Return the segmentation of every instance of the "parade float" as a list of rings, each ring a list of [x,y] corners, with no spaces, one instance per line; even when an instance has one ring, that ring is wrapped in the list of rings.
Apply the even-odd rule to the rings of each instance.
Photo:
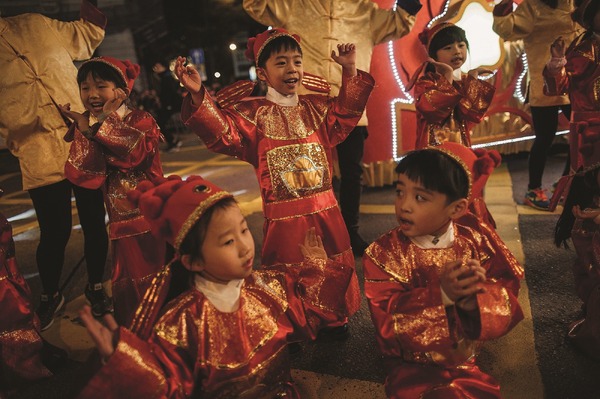
[[[526,98],[528,77],[527,56],[523,49],[522,42],[505,42],[494,33],[492,29],[494,3],[483,0],[422,0],[423,7],[417,15],[415,25],[411,33],[401,39],[375,46],[370,70],[377,83],[367,106],[367,114],[369,121],[369,137],[365,145],[363,180],[366,186],[375,187],[393,184],[395,164],[405,152],[414,149],[416,126],[414,99],[412,92],[406,90],[407,81],[427,58],[426,50],[417,37],[424,29],[446,20],[464,28],[471,48],[462,72],[482,66],[494,71],[493,75],[485,77],[496,87],[494,99],[483,121],[474,127],[472,133],[472,147],[491,147],[503,154],[510,154],[529,150],[533,136],[530,113]],[[382,8],[394,7],[395,0],[373,0]],[[568,126],[566,118],[560,117],[559,133],[566,133]]]

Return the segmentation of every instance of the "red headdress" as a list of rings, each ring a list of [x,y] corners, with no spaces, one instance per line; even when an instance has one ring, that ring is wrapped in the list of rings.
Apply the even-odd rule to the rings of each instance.
[[[247,43],[247,50],[245,51],[245,55],[247,59],[254,62],[257,67],[258,65],[258,60],[262,52],[267,44],[278,37],[287,36],[291,38],[297,42],[300,47],[300,37],[296,34],[290,34],[287,30],[280,28],[273,28],[265,31],[259,34],[255,37],[250,38]]]
[[[135,80],[138,76],[140,72],[140,66],[131,62],[128,60],[120,60],[112,57],[106,56],[102,56],[94,58],[87,61],[82,64],[83,65],[91,63],[102,63],[107,65],[115,69],[119,74],[128,88],[130,93],[132,91]]]

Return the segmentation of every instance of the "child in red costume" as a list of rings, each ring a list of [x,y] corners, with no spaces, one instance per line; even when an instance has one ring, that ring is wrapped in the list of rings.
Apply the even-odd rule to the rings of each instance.
[[[414,81],[417,117],[417,140],[414,148],[418,149],[448,141],[456,142],[471,147],[470,125],[480,122],[488,108],[494,95],[495,89],[492,85],[477,78],[483,74],[492,72],[482,68],[473,69],[465,75],[460,69],[466,60],[469,44],[463,29],[449,22],[442,22],[421,33],[419,37],[427,49],[429,58],[414,75],[408,86],[410,90]],[[426,73],[416,81],[416,79],[424,68]]]
[[[499,385],[492,377],[482,372],[474,363],[482,342],[500,337],[512,329],[524,317],[517,300],[522,267],[502,243],[493,244],[488,241],[487,226],[483,223],[479,229],[460,224],[467,211],[471,188],[470,171],[458,153],[439,145],[410,153],[400,162],[396,170],[398,178],[395,208],[399,227],[383,235],[367,248],[363,260],[365,275],[365,294],[368,300],[377,340],[389,371],[385,383],[386,392],[389,398],[456,398],[471,399],[500,398]]]
[[[64,140],[73,141],[65,170],[66,177],[74,184],[86,188],[104,188],[105,202],[109,215],[109,237],[112,241],[113,270],[111,278],[116,317],[120,324],[128,325],[153,276],[163,266],[166,248],[163,242],[157,242],[150,233],[150,227],[135,205],[127,199],[126,193],[143,180],[159,181],[164,178],[160,161],[158,144],[161,137],[160,131],[153,117],[145,111],[129,108],[126,102],[140,69],[139,65],[109,57],[97,57],[86,62],[80,67],[77,78],[82,101],[87,111],[82,114],[72,111],[69,104],[60,106],[63,114],[74,121]],[[101,286],[86,289],[86,297],[100,296],[102,300],[91,301],[94,315],[99,316],[112,311],[112,305]]]
[[[130,195],[150,222],[154,233],[165,237],[176,249],[178,257],[160,273],[149,288],[130,330],[118,327],[110,315],[106,315],[108,329],[94,319],[87,308],[81,314],[82,319],[96,343],[105,363],[81,394],[80,398],[272,398],[279,397],[300,398],[291,380],[287,342],[299,339],[314,338],[321,327],[343,319],[348,315],[343,295],[353,274],[352,268],[328,258],[320,238],[312,228],[306,233],[304,244],[286,249],[300,252],[303,262],[253,272],[254,241],[245,219],[232,196],[204,179],[194,176],[184,181],[173,178],[154,188],[151,183],[143,183]]]
[[[184,87],[192,94],[184,100],[182,119],[204,142],[210,150],[234,156],[252,164],[259,182],[265,219],[262,253],[262,263],[267,267],[274,264],[299,262],[303,259],[297,251],[281,249],[294,248],[303,238],[304,232],[313,227],[322,239],[328,255],[352,267],[354,262],[348,233],[332,188],[332,149],[345,139],[359,121],[374,83],[370,75],[355,68],[356,50],[353,44],[338,44],[338,54],[332,53],[332,59],[343,67],[343,83],[338,97],[333,98],[322,95],[298,95],[298,90],[304,78],[300,38],[280,28],[266,31],[249,40],[246,55],[256,63],[258,78],[269,86],[265,98],[241,100],[253,86],[243,82],[220,91],[220,106],[206,93],[197,71],[191,66],[184,66],[185,59],[181,58],[177,61],[175,71]],[[361,303],[358,283],[355,277],[346,295],[350,308],[356,311]]]

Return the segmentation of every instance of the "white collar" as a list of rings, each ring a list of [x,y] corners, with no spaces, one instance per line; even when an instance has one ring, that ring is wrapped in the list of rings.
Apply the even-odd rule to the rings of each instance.
[[[268,87],[266,95],[266,99],[277,104],[281,106],[294,106],[298,105],[298,97],[297,93],[290,95],[286,96],[280,93],[273,88],[269,86]]]
[[[239,300],[243,281],[243,279],[230,280],[227,284],[223,284],[210,281],[197,274],[195,275],[194,284],[195,288],[206,296],[206,297],[216,309],[222,312],[230,313],[236,311],[239,307]]]
[[[438,236],[430,235],[426,235],[414,237],[410,238],[413,243],[422,249],[431,249],[435,248],[437,249],[450,247],[454,242],[455,235],[454,234],[454,227],[453,223],[450,223],[448,229],[442,234]]]
[[[460,68],[456,69],[455,69],[452,74],[453,76],[453,80],[456,81],[461,81],[462,79],[462,72]]]

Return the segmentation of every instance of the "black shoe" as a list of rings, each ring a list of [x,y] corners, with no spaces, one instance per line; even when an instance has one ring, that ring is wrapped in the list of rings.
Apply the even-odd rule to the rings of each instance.
[[[41,360],[45,367],[47,368],[54,374],[63,369],[67,365],[68,361],[68,356],[67,352],[63,349],[55,346],[44,340],[43,341],[43,346],[41,352]]]
[[[356,256],[362,256],[364,252],[369,245],[358,233],[359,232],[350,232],[350,241],[353,253]]]
[[[348,325],[347,323],[343,325],[336,327],[328,327],[324,328],[319,331],[317,339],[321,341],[343,341],[348,339],[350,334]]]
[[[303,350],[303,346],[298,342],[287,343],[289,344],[287,346],[289,354],[292,356],[296,355],[302,352]]]
[[[36,312],[40,320],[40,325],[41,331],[44,331],[51,327],[54,321],[54,317],[63,310],[65,304],[65,300],[63,296],[59,291],[52,296],[46,294],[42,294],[40,304]]]
[[[107,295],[101,283],[97,283],[92,285],[88,284],[85,289],[85,295],[91,305],[92,313],[95,317],[100,317],[106,314],[114,312],[112,298]]]

